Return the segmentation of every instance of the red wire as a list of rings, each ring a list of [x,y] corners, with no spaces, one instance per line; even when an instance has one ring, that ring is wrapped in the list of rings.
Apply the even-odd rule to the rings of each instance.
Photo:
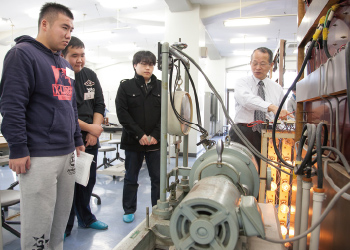
[[[256,120],[258,121],[254,121],[248,124],[247,123],[247,127],[253,127],[259,124],[262,124],[267,122],[260,120]],[[281,120],[281,118],[284,118],[291,114],[293,114],[296,112],[294,111],[290,113],[289,113],[285,116],[280,117],[278,120]],[[273,124],[273,122],[269,122],[269,124]]]

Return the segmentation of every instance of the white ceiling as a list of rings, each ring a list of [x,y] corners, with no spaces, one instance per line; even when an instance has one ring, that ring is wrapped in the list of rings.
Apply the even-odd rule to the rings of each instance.
[[[209,35],[206,41],[208,49],[216,48],[221,57],[233,57],[233,50],[251,50],[259,46],[266,46],[274,51],[277,46],[279,39],[284,39],[291,43],[296,42],[297,19],[297,0],[240,0],[203,0],[143,0],[142,3],[153,2],[148,5],[117,9],[106,8],[101,5],[100,0],[62,0],[57,2],[67,6],[72,10],[75,17],[74,23],[75,27],[73,35],[80,37],[86,45],[87,59],[98,63],[98,61],[105,62],[112,58],[114,63],[125,61],[129,61],[134,52],[141,49],[150,50],[156,52],[157,42],[164,40],[164,23],[166,11],[182,11],[191,8],[193,4],[200,4],[202,21]],[[9,45],[18,36],[25,34],[35,37],[37,33],[37,18],[30,18],[27,12],[38,13],[40,8],[46,1],[42,0],[33,0],[29,1],[19,0],[6,1],[0,0],[1,4],[0,13],[0,45]],[[236,28],[227,28],[223,26],[223,21],[229,18],[241,17],[265,16],[271,16],[271,24],[262,26]],[[269,40],[265,43],[255,44],[230,44],[229,40],[233,37],[265,36]],[[130,51],[126,49],[122,51],[111,52],[107,47],[116,44],[136,44],[136,48]],[[160,28],[159,33],[151,34],[140,34],[137,28],[142,25],[152,25]],[[126,3],[133,2],[138,0],[113,0],[117,2]],[[1,22],[1,18],[10,19],[11,22]],[[292,53],[292,48],[286,54]],[[14,26],[12,30],[11,21]]]

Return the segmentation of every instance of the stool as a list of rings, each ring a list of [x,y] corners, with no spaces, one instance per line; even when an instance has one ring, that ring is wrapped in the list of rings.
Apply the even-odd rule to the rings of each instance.
[[[103,166],[106,168],[110,167],[112,165],[109,163],[109,159],[106,156],[106,152],[114,151],[115,149],[115,147],[109,146],[103,146],[97,150],[100,152],[104,152],[103,163],[98,166],[97,165],[97,169],[98,169]]]
[[[121,157],[120,156],[118,149],[119,148],[119,144],[121,144],[121,140],[119,139],[114,139],[109,141],[106,143],[111,144],[116,144],[116,157],[110,160],[109,163],[111,163],[116,160],[119,160],[123,162],[126,160]]]
[[[2,227],[18,237],[20,237],[20,232],[19,232],[10,226],[9,224],[20,224],[20,222],[18,221],[6,221],[5,218],[5,214],[4,212],[7,207],[14,205],[20,202],[20,191],[14,190],[0,190],[1,198],[0,202],[1,204],[1,213],[2,223]]]

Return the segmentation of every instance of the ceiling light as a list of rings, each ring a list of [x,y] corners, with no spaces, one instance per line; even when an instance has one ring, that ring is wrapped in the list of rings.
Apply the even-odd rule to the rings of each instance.
[[[253,51],[241,50],[237,50],[233,51],[234,56],[235,55],[242,56],[251,56]]]
[[[242,38],[234,38],[230,39],[230,43],[255,43],[266,42],[267,40],[267,38],[265,37],[244,37]]]
[[[138,47],[134,44],[115,44],[113,45],[107,46],[106,48],[111,51],[119,51],[117,52],[126,51],[132,51],[136,49]]]
[[[163,26],[154,26],[146,25],[142,25],[137,27],[138,32],[142,34],[153,34],[164,33],[165,31],[165,27]]]
[[[270,24],[270,19],[268,18],[237,18],[233,19],[229,19],[224,21],[224,26],[227,27],[247,26],[263,25]]]
[[[121,0],[98,0],[102,6],[106,8],[117,9],[129,8],[142,6],[144,5],[148,5],[154,2],[154,0],[127,0],[129,1]]]
[[[297,54],[298,53],[298,49],[295,49],[293,52],[293,54]]]

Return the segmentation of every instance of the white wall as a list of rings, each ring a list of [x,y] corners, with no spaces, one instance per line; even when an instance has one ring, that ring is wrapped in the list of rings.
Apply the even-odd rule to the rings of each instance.
[[[95,70],[101,84],[102,90],[103,90],[106,107],[110,112],[114,113],[116,112],[115,105],[115,99],[117,91],[119,87],[120,81],[124,79],[130,79],[134,77],[135,72],[132,65],[132,61],[128,62],[123,62],[102,68],[96,67]],[[161,80],[161,72],[155,67],[153,72],[156,77]]]
[[[1,78],[2,73],[3,65],[4,58],[6,54],[10,49],[11,48],[10,45],[6,46],[4,46],[0,45],[0,80]]]

